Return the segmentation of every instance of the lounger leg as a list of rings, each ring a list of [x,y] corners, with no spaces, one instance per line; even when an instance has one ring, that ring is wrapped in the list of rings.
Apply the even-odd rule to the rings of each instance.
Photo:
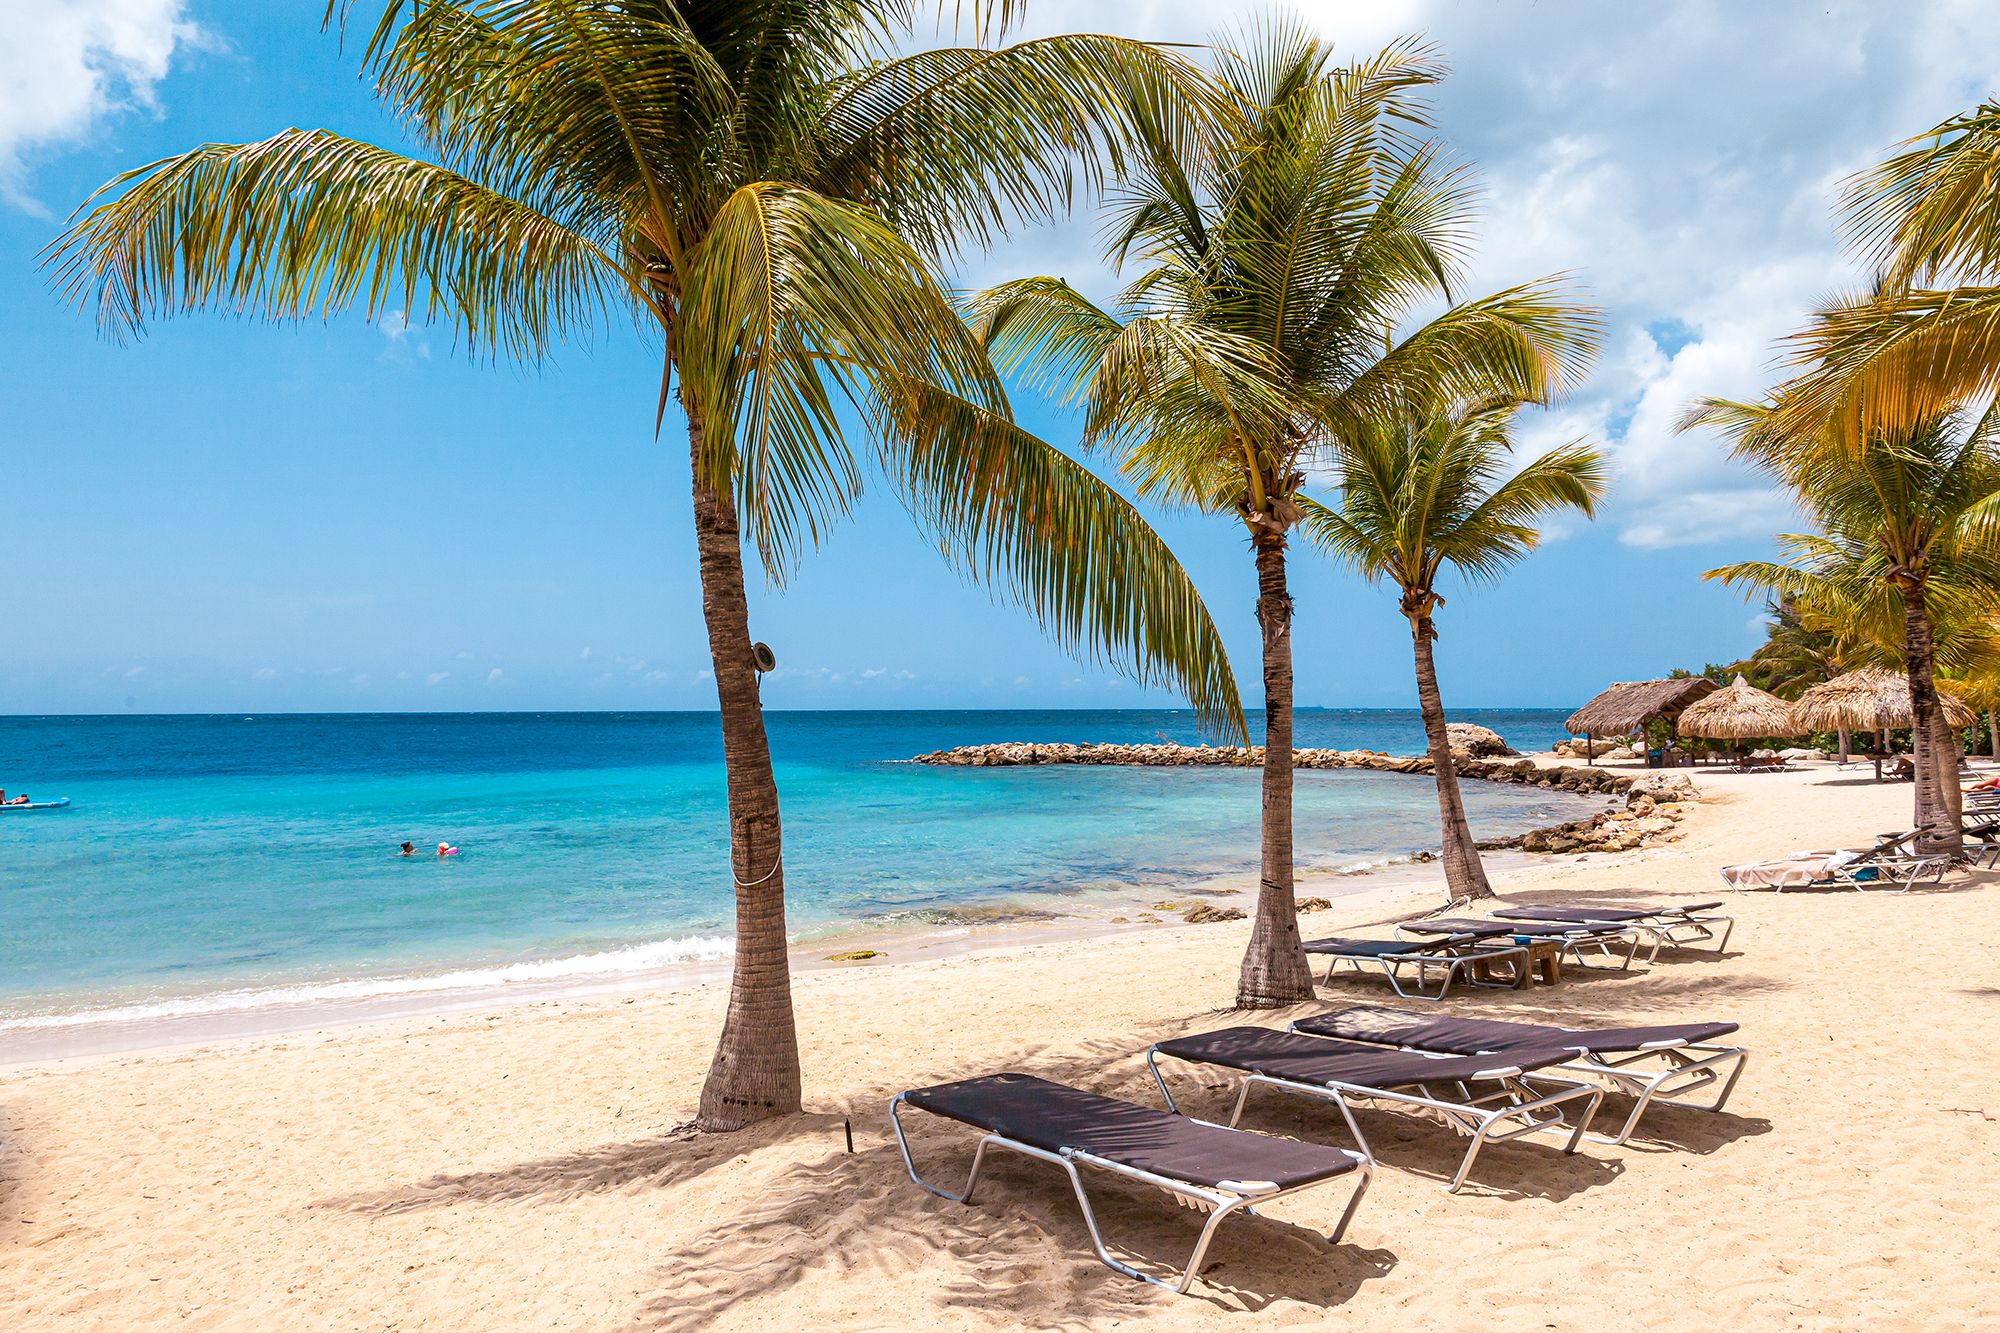
[[[1334,1229],[1328,1235],[1329,1244],[1338,1244],[1342,1239],[1372,1181],[1375,1168],[1372,1158],[1365,1157],[1357,1166],[1358,1182]]]
[[[904,1128],[900,1120],[900,1111],[905,1099],[900,1094],[891,1100],[890,1109],[892,1125],[906,1169],[912,1181],[930,1193],[953,1202],[966,1203],[970,1202],[982,1169],[988,1144],[999,1141],[990,1135],[982,1137],[977,1146],[966,1184],[962,1192],[955,1193],[933,1184],[922,1177],[915,1166]]]

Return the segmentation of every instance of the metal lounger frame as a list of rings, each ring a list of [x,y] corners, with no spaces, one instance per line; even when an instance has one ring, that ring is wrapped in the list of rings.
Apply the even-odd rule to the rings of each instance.
[[[1455,979],[1465,985],[1484,988],[1515,989],[1516,983],[1479,982],[1471,971],[1479,963],[1505,961],[1515,968],[1517,977],[1529,975],[1529,951],[1519,946],[1490,947],[1469,945],[1467,952],[1428,954],[1341,954],[1322,950],[1330,959],[1325,979],[1326,984],[1332,984],[1339,963],[1348,962],[1356,973],[1365,973],[1364,964],[1372,963],[1378,965],[1396,994],[1401,998],[1437,1001],[1445,998]],[[1398,965],[1416,965],[1415,992],[1406,991],[1398,974]],[[1434,994],[1424,990],[1435,969],[1442,969],[1443,975]]]
[[[1633,1052],[1594,1054],[1578,1051],[1574,1058],[1555,1068],[1591,1076],[1616,1091],[1636,1098],[1635,1104],[1616,1133],[1591,1135],[1591,1141],[1616,1146],[1626,1144],[1644,1112],[1654,1104],[1717,1112],[1723,1109],[1748,1062],[1749,1048],[1670,1040],[1648,1044]],[[1374,1043],[1413,1053],[1433,1055],[1444,1054],[1401,1043]],[[1720,1083],[1721,1089],[1711,1102],[1690,1095]],[[1664,1068],[1639,1068],[1648,1061],[1664,1062]],[[1287,1030],[1301,1032],[1295,1021]],[[1360,1037],[1335,1039],[1365,1041]],[[1307,1036],[1324,1036],[1318,1033],[1303,1032]]]
[[[1559,955],[1567,957],[1579,967],[1588,970],[1628,970],[1637,954],[1645,932],[1630,923],[1578,923],[1575,929],[1561,934],[1544,934],[1538,937],[1557,942]],[[1405,927],[1423,924],[1419,921],[1399,923],[1394,927],[1399,938],[1422,938],[1421,934],[1408,933]],[[1595,950],[1605,961],[1591,963],[1582,952],[1586,947]],[[1611,946],[1620,939],[1627,942],[1622,960]],[[1547,926],[1560,923],[1541,922],[1536,924]]]
[[[1852,888],[1858,890],[1906,893],[1922,881],[1940,885],[1953,864],[1951,858],[1945,855],[1883,856],[1855,862],[1837,869],[1829,875],[1805,884],[1773,886],[1777,893],[1833,888]],[[1881,872],[1873,879],[1861,879],[1856,873],[1870,867]]]
[[[1621,921],[1610,920],[1595,922],[1579,919],[1578,925],[1603,925],[1608,928],[1629,928],[1638,932],[1649,941],[1645,961],[1654,963],[1661,948],[1691,948],[1716,938],[1715,924],[1722,925],[1721,935],[1713,950],[1723,953],[1733,931],[1734,917],[1720,913],[1700,913],[1667,909],[1647,917]],[[1547,921],[1547,918],[1521,918],[1525,921]]]
[[[1421,1094],[1332,1080],[1315,1084],[1177,1058],[1209,1068],[1227,1070],[1241,1080],[1228,1122],[1233,1128],[1239,1120],[1252,1087],[1261,1084],[1332,1102],[1340,1111],[1361,1152],[1372,1162],[1374,1154],[1353,1114],[1354,1103],[1381,1102],[1433,1112],[1449,1126],[1472,1140],[1445,1192],[1454,1194],[1462,1186],[1483,1146],[1492,1142],[1504,1142],[1535,1133],[1570,1130],[1564,1153],[1575,1152],[1605,1092],[1596,1085],[1501,1068],[1494,1071],[1506,1091],[1475,1098],[1462,1080],[1445,1080],[1458,1089],[1462,1100],[1454,1102],[1433,1095],[1428,1084],[1420,1084]],[[1179,1112],[1157,1061],[1162,1052],[1157,1046],[1149,1047],[1145,1059],[1170,1109]],[[1581,1117],[1572,1125],[1557,1107],[1579,1098],[1589,1098]],[[1529,1079],[1556,1085],[1555,1092],[1541,1094],[1529,1085]],[[1511,1120],[1521,1121],[1511,1128],[1497,1128]],[[1487,1105],[1503,1098],[1501,1106]]]
[[[1141,1170],[1080,1149],[1044,1150],[990,1130],[980,1137],[963,1191],[953,1192],[925,1180],[917,1170],[900,1116],[907,1095],[899,1093],[890,1102],[890,1118],[910,1180],[932,1194],[951,1201],[970,1205],[989,1147],[998,1147],[1053,1164],[1066,1172],[1084,1218],[1097,1259],[1110,1268],[1129,1277],[1182,1294],[1192,1285],[1221,1220],[1235,1212],[1258,1217],[1253,1206],[1353,1176],[1359,1179],[1328,1241],[1335,1245],[1341,1240],[1371,1182],[1375,1166],[1371,1156],[1342,1149],[1357,1164],[1354,1172],[1284,1188],[1264,1182],[1229,1182],[1216,1186],[1199,1186],[1175,1178]],[[1184,1204],[1209,1210],[1209,1217],[1176,1281],[1167,1281],[1118,1260],[1108,1252],[1077,1167],[1080,1163],[1163,1189]]]
[[[1616,1091],[1635,1097],[1634,1106],[1615,1135],[1595,1137],[1597,1141],[1620,1146],[1630,1138],[1644,1112],[1654,1104],[1717,1112],[1722,1110],[1748,1062],[1749,1049],[1709,1043],[1659,1042],[1629,1053],[1581,1054],[1558,1068],[1595,1076]],[[1719,1082],[1722,1090],[1711,1101],[1691,1096]],[[1634,1068],[1650,1060],[1664,1060],[1666,1068]]]

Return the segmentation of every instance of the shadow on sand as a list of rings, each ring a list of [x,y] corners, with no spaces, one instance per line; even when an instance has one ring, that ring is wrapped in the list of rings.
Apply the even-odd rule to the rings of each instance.
[[[1002,1154],[989,1158],[972,1205],[958,1204],[926,1194],[910,1183],[893,1140],[787,1167],[757,1201],[661,1256],[661,1287],[634,1317],[640,1328],[703,1329],[727,1308],[807,1281],[862,1279],[852,1290],[881,1289],[882,1281],[922,1268],[941,1250],[948,1255],[951,1277],[934,1295],[933,1315],[960,1308],[1005,1315],[1023,1327],[1059,1327],[1132,1317],[1176,1296],[1118,1275],[1097,1262],[1066,1176],[1044,1164]],[[1344,1185],[1285,1202],[1298,1223],[1261,1215],[1224,1222],[1190,1296],[1225,1308],[1260,1309],[1278,1297],[1330,1309],[1350,1299],[1364,1282],[1391,1271],[1394,1254],[1348,1240],[1335,1247],[1313,1226],[1331,1226],[1346,1198]],[[1123,1261],[1162,1276],[1185,1261],[1201,1222],[1199,1213],[1173,1207],[1165,1194],[1092,1172],[1085,1179],[1108,1247]],[[913,1151],[928,1176],[959,1184],[969,1166],[973,1139],[961,1128],[928,1123],[919,1115],[909,1123]],[[910,1310],[874,1311],[882,1326],[912,1326],[924,1318]],[[1369,1236],[1366,1204],[1354,1231]]]

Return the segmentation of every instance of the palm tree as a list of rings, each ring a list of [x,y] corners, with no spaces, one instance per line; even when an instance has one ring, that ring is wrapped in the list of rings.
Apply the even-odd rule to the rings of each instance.
[[[624,315],[661,340],[657,417],[677,398],[687,423],[699,572],[724,742],[736,915],[734,974],[725,1025],[700,1101],[699,1124],[722,1130],[798,1109],[801,1093],[788,968],[780,814],[749,633],[742,546],[749,541],[776,583],[860,497],[864,467],[847,434],[859,421],[876,464],[949,559],[1010,589],[1057,640],[1183,690],[1209,727],[1243,734],[1234,685],[1212,624],[1181,567],[1132,507],[1085,469],[1013,423],[998,375],[941,288],[934,256],[1025,218],[1051,217],[1123,157],[1139,113],[1150,136],[1178,136],[1175,107],[1206,95],[1192,68],[1138,41],[1092,35],[898,53],[919,8],[905,0],[430,0],[383,5],[362,56],[380,97],[435,160],[408,156],[321,130],[288,129],[258,143],[205,145],[118,177],[50,250],[62,286],[118,334],[139,331],[149,316],[212,307],[280,322],[351,309],[448,320],[471,353],[531,360]],[[1018,7],[998,0],[967,7],[983,31]]]
[[[1976,665],[2000,594],[2000,413],[1990,409],[1975,421],[1956,410],[1935,414],[1861,444],[1832,424],[1803,437],[1791,430],[1784,403],[1748,404],[1711,398],[1688,414],[1682,426],[1711,425],[1733,438],[1735,451],[1793,489],[1819,531],[1780,536],[1787,560],[1745,562],[1711,571],[1706,577],[1781,594],[1808,611],[1846,623],[1858,641],[1899,642],[1910,689],[1917,768],[1915,825],[1928,831],[1920,844],[1928,853],[1959,853],[1957,738],[1939,706],[1936,681],[1941,669]]]
[[[1446,878],[1453,897],[1493,896],[1463,806],[1433,659],[1434,613],[1446,603],[1436,584],[1446,565],[1473,580],[1492,580],[1538,545],[1537,519],[1569,507],[1590,515],[1606,486],[1606,462],[1601,452],[1579,443],[1557,448],[1505,477],[1512,448],[1510,429],[1520,406],[1516,401],[1502,400],[1425,410],[1409,407],[1361,422],[1343,436],[1333,473],[1340,495],[1337,509],[1305,497],[1303,529],[1316,544],[1366,579],[1392,583],[1412,634],[1419,702],[1437,787]]]
[[[1327,46],[1297,29],[1276,24],[1255,36],[1246,53],[1220,55],[1222,99],[1206,112],[1192,146],[1145,119],[1112,213],[1110,258],[1142,270],[1106,308],[1052,276],[1016,280],[981,294],[974,304],[999,363],[1084,406],[1086,440],[1123,445],[1125,470],[1146,495],[1232,517],[1247,537],[1255,562],[1265,704],[1259,902],[1237,987],[1239,1006],[1277,1006],[1313,993],[1295,917],[1292,827],[1292,603],[1284,558],[1306,469],[1333,457],[1348,431],[1408,396],[1545,398],[1587,365],[1598,324],[1551,282],[1528,284],[1452,307],[1398,339],[1393,333],[1429,301],[1449,296],[1469,237],[1473,194],[1465,172],[1443,164],[1441,147],[1427,138],[1422,92],[1444,73],[1427,48],[1403,42],[1366,61],[1337,66]]]

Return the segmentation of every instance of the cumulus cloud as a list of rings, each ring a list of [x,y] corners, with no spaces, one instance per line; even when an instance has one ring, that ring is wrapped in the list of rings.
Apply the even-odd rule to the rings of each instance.
[[[47,211],[28,193],[28,165],[39,155],[84,141],[105,119],[128,109],[153,107],[155,90],[179,52],[206,41],[200,29],[188,18],[185,0],[11,0],[0,6],[0,200],[39,214]]]
[[[427,685],[436,686],[450,678],[451,673],[447,671],[436,671],[428,674],[425,678]]]
[[[1487,194],[1470,295],[1559,271],[1574,274],[1607,313],[1607,344],[1597,372],[1573,399],[1524,428],[1527,445],[1543,447],[1582,435],[1608,443],[1614,459],[1614,492],[1605,516],[1629,546],[1652,547],[1762,537],[1790,520],[1787,504],[1711,437],[1672,430],[1689,400],[1702,395],[1756,396],[1781,377],[1773,342],[1827,295],[1862,281],[1834,230],[1837,184],[1892,146],[1996,91],[1990,53],[2000,46],[2000,7],[1974,0],[1887,6],[1867,0],[1777,0],[1752,6],[1700,0],[1647,6],[1568,0],[1498,5],[1429,0],[1363,5],[1347,0],[1299,0],[1295,8],[1345,51],[1361,56],[1404,33],[1433,41],[1455,71],[1436,95],[1438,129],[1454,152],[1476,164]],[[1063,272],[1097,295],[1113,289],[1091,228],[1075,224],[1032,232],[969,264],[963,279],[972,285],[1029,272]],[[1076,0],[1034,11],[1038,24],[1077,29],[1112,27],[1156,39],[1195,40],[1214,33],[1216,8],[1193,0]]]

